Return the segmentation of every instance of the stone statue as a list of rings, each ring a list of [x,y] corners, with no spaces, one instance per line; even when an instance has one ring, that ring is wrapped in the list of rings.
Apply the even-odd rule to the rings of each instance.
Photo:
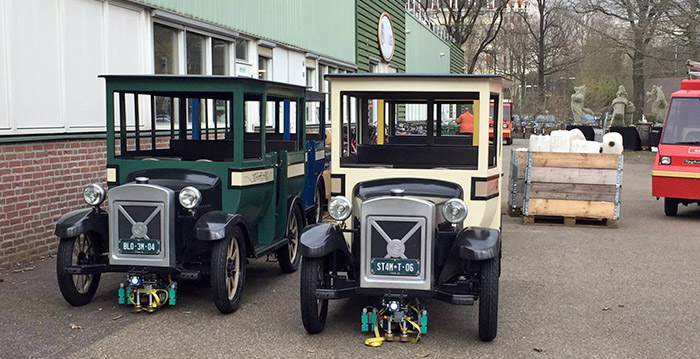
[[[635,110],[635,106],[628,98],[628,94],[624,86],[620,85],[617,92],[617,97],[613,101],[611,105],[613,110],[612,120],[608,127],[624,127],[632,125],[632,116]]]
[[[652,102],[651,113],[651,120],[654,122],[663,122],[665,117],[668,104],[667,102],[661,86],[653,85],[651,89],[646,94],[648,98],[647,102]]]
[[[574,87],[575,93],[571,95],[571,110],[573,114],[573,124],[578,125],[582,123],[584,117],[584,113],[591,114],[592,116],[593,112],[589,109],[584,107],[584,103],[586,88],[585,84],[578,87]]]

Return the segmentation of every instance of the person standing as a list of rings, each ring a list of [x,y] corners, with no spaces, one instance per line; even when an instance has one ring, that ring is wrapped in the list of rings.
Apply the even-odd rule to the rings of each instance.
[[[459,125],[459,134],[473,134],[473,116],[468,109],[464,109],[466,110],[454,121]]]

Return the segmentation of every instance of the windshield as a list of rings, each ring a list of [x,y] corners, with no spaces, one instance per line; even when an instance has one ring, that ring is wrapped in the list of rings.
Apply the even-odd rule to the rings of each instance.
[[[700,98],[673,98],[670,105],[666,121],[664,127],[663,137],[661,143],[664,144],[700,144]]]
[[[510,106],[504,106],[503,109],[503,115],[504,113],[503,121],[505,122],[509,122],[511,119],[510,110]]]

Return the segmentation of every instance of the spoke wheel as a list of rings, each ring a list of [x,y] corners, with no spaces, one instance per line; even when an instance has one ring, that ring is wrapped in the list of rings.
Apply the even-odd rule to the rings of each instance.
[[[245,243],[239,230],[235,230],[231,237],[215,242],[212,250],[211,271],[210,276],[212,289],[214,293],[214,302],[221,313],[230,313],[236,310],[240,303],[246,273],[245,258]]]
[[[94,296],[100,281],[100,274],[70,274],[65,271],[66,267],[94,264],[99,253],[98,245],[94,238],[88,234],[82,234],[73,238],[61,238],[59,244],[57,259],[57,277],[59,288],[66,301],[73,306],[79,306],[84,305],[90,302]]]
[[[293,273],[298,269],[301,258],[299,251],[299,246],[302,227],[303,229],[303,217],[299,208],[295,206],[289,215],[287,223],[287,244],[278,250],[277,254],[279,265],[283,272],[288,273]]]
[[[315,205],[316,207],[314,213],[314,217],[315,223],[321,223],[323,218],[323,211],[324,199],[323,194],[321,188],[321,183],[320,183],[316,186],[315,193]]]
[[[325,277],[326,271],[323,258],[304,258],[301,267],[300,294],[301,315],[303,324],[308,333],[313,334],[319,333],[324,329],[328,311],[328,300],[316,298],[316,289],[324,288],[328,282]]]

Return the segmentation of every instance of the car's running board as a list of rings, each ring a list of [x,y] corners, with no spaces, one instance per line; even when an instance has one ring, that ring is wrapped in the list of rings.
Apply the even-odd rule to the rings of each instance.
[[[351,288],[337,289],[316,289],[315,293],[318,299],[339,299],[346,298],[350,297],[355,294],[355,288]]]
[[[457,305],[474,305],[476,298],[474,295],[454,294],[441,291],[437,291],[436,294],[437,299],[449,303]]]

